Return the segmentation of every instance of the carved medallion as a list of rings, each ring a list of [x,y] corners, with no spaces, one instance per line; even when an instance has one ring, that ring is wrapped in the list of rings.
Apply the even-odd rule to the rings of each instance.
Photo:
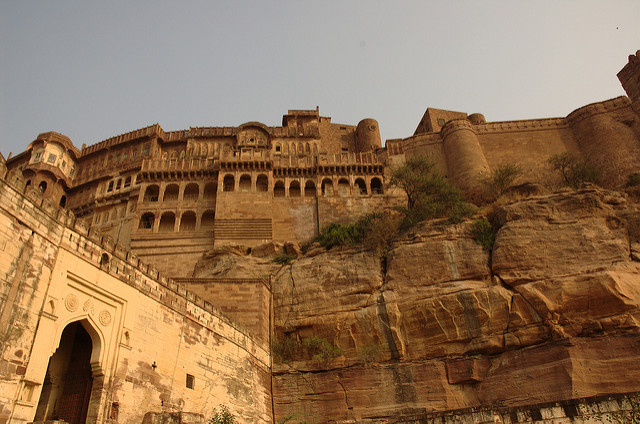
[[[108,326],[110,324],[112,317],[111,319],[111,314],[106,310],[102,310],[99,314],[99,320],[100,324],[104,326]]]
[[[71,312],[73,312],[77,310],[79,305],[79,302],[77,297],[73,294],[69,294],[65,299],[64,303],[67,310]]]
[[[94,315],[95,311],[94,309],[94,305],[92,299],[88,299],[84,304],[82,309],[90,315]]]

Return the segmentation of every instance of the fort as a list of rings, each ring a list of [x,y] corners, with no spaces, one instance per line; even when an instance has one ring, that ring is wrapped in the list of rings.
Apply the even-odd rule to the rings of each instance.
[[[393,169],[410,157],[425,156],[472,200],[481,193],[480,176],[504,164],[517,164],[522,171],[519,183],[558,184],[548,160],[553,155],[566,152],[588,160],[602,171],[604,189],[622,189],[631,174],[640,173],[640,50],[617,75],[628,95],[581,107],[565,117],[488,123],[482,115],[428,108],[411,137],[381,141],[378,121],[367,118],[354,125],[338,124],[316,110],[289,110],[276,128],[252,121],[236,127],[196,127],[170,132],[155,124],[78,149],[68,137],[55,132],[41,133],[23,152],[0,160],[0,424],[37,422],[152,423],[171,418],[180,422],[202,422],[218,404],[228,405],[243,423],[274,423],[284,418],[295,397],[286,381],[295,371],[280,369],[276,386],[272,350],[275,332],[303,335],[316,324],[279,324],[282,301],[275,284],[283,279],[266,259],[257,266],[269,272],[204,276],[202,268],[214,251],[261,258],[280,249],[311,240],[330,222],[350,222],[362,215],[405,203],[404,194],[388,184]],[[538,409],[496,410],[467,409],[463,401],[445,407],[397,409],[398,422],[418,422],[428,411],[444,423],[446,411],[461,410],[456,416],[472,420],[516,422],[571,419],[601,406],[609,413],[625,406],[600,395],[623,397],[640,389],[631,382],[620,389],[585,390],[581,395],[540,398]],[[462,366],[447,365],[449,384],[480,382],[484,361],[476,358]],[[389,361],[401,360],[391,333],[387,334]],[[387,422],[355,413],[339,422]],[[377,320],[389,319],[376,300]],[[573,401],[557,410],[553,401]],[[537,401],[513,403],[522,408]],[[481,402],[473,407],[491,406]]]

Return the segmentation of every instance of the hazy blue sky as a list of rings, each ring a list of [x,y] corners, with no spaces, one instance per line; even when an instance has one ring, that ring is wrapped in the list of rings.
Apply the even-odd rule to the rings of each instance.
[[[627,63],[627,56],[640,48],[640,1],[401,1],[292,1],[36,1],[0,0],[0,153],[20,152],[41,132],[53,130],[69,136],[77,147],[158,122],[166,130],[186,129],[192,126],[235,126],[251,120],[277,126],[288,109],[319,109],[336,123],[354,124],[366,117],[378,119],[383,139],[410,137],[427,107],[483,113],[489,121],[564,116],[580,106],[624,94],[615,74]]]

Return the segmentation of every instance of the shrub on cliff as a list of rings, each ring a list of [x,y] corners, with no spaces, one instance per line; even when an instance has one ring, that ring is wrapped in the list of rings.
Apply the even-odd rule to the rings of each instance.
[[[398,209],[406,216],[401,227],[408,228],[423,220],[435,218],[448,217],[451,222],[459,222],[463,217],[470,216],[473,212],[473,207],[465,201],[461,191],[436,170],[433,163],[423,156],[408,158],[404,165],[400,166],[393,170],[390,184],[403,190],[407,196],[407,207]]]
[[[342,349],[332,344],[324,338],[315,336],[303,339],[303,346],[306,352],[311,355],[313,360],[323,362],[327,362],[343,354]]]
[[[285,336],[281,339],[274,339],[271,344],[271,349],[275,362],[280,363],[286,363],[292,360],[297,350],[297,345],[295,340],[290,337]]]
[[[237,424],[238,422],[234,415],[230,413],[227,407],[223,405],[220,405],[220,412],[214,408],[214,413],[212,417],[207,421],[207,424]]]
[[[272,259],[272,262],[277,263],[283,265],[287,265],[297,258],[297,255],[292,255],[283,253],[277,256]]]
[[[576,190],[581,187],[583,183],[587,182],[597,184],[600,182],[602,173],[599,169],[588,161],[569,153],[566,152],[553,155],[549,158],[549,162],[554,170],[560,173],[565,183]]]
[[[480,181],[484,186],[489,196],[494,200],[502,195],[522,173],[521,168],[515,164],[500,164],[487,174],[482,174],[480,177]]]
[[[339,246],[358,243],[362,240],[364,233],[364,227],[361,221],[350,224],[346,224],[332,223],[322,229],[316,240],[323,246],[327,248],[330,248],[334,246]]]
[[[471,229],[472,235],[477,244],[483,247],[484,251],[491,252],[492,249],[495,242],[496,235],[496,231],[493,226],[490,222],[484,219],[479,219],[474,221]]]

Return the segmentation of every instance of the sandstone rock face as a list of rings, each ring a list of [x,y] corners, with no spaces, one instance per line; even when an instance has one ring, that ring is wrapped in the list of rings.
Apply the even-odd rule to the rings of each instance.
[[[453,226],[426,224],[411,237],[396,242],[384,262],[375,253],[354,249],[314,249],[272,275],[274,345],[289,346],[288,356],[273,364],[273,392],[276,421],[294,413],[297,422],[407,422],[430,412],[490,405],[519,406],[591,396],[640,390],[640,263],[632,256],[630,230],[640,215],[623,195],[594,188],[520,200],[501,207],[495,214],[500,226],[492,253],[486,252],[471,239],[471,221]],[[342,353],[311,356],[305,351],[304,340],[314,336],[340,348]]]

